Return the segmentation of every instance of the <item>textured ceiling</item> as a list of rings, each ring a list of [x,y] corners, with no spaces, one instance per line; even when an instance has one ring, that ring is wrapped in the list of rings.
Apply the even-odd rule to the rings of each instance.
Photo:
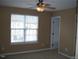
[[[31,7],[35,8],[35,6],[38,1],[39,0],[0,0],[0,5],[4,5],[14,7],[27,8],[31,8]],[[59,10],[67,9],[76,7],[76,1],[78,0],[44,0],[44,3],[50,4],[50,7],[56,7],[55,11]],[[55,10],[47,10],[49,11],[53,11]]]

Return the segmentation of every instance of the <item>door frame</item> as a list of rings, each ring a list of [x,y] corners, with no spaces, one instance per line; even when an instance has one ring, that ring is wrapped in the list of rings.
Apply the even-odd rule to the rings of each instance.
[[[61,20],[61,16],[53,16],[51,19],[51,29],[52,27],[52,23],[53,17],[58,17],[59,19],[59,35],[58,46],[58,52],[60,49],[60,30]],[[53,49],[52,47],[52,43],[51,34],[52,28],[50,31],[50,48]]]

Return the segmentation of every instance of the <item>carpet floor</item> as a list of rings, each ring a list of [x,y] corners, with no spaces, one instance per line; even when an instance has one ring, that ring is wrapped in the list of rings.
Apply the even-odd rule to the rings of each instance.
[[[58,54],[57,50],[49,50],[47,51],[36,52],[23,54],[14,55],[6,56],[6,58],[4,59],[69,59],[65,57]]]

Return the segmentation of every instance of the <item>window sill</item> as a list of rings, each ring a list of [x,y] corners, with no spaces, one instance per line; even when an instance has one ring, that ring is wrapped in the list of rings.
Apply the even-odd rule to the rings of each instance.
[[[28,44],[26,45],[31,44],[37,44],[39,42],[35,41],[33,42],[21,42],[11,43],[11,45],[25,45]]]

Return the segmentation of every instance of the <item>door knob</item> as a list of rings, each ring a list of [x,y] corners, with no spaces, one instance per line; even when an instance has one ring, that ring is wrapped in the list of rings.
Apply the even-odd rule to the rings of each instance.
[[[54,35],[54,33],[51,34]]]

